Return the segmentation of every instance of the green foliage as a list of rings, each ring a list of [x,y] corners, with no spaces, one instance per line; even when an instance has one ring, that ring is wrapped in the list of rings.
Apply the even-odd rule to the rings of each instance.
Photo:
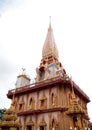
[[[2,108],[4,109],[0,109],[0,120],[1,122],[4,114],[5,114],[6,110],[6,108]]]
[[[90,129],[92,130],[92,122],[90,122]]]

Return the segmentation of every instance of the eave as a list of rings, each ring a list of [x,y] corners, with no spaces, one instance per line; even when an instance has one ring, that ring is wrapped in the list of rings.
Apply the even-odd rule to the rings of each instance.
[[[57,84],[61,85],[61,84],[65,86],[66,87],[70,87],[71,89],[71,83],[69,77],[68,79],[60,77],[59,75],[58,77],[54,77],[54,78],[42,81],[37,83],[31,84],[27,86],[22,87],[14,89],[8,91],[7,97],[11,99],[12,99],[13,94],[15,93],[15,96],[20,95],[22,95],[30,93],[39,91],[43,89],[46,89],[50,87],[54,87],[56,83]],[[87,102],[90,102],[90,100],[88,96],[74,83],[74,87],[73,85],[74,89],[74,92],[81,97],[81,98]]]
[[[68,110],[68,108],[62,107],[57,107],[59,108],[54,108],[42,109],[43,110],[39,109],[35,110],[30,110],[19,112],[16,114],[19,116],[23,116],[28,115],[32,114],[31,115],[35,114],[46,113],[47,113],[60,111],[61,112]]]

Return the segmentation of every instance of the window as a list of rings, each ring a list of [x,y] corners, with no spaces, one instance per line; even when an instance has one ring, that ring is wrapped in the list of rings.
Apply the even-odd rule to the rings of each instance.
[[[33,101],[31,97],[30,101],[30,105],[32,105],[32,101]]]
[[[73,116],[73,119],[74,127],[78,126],[77,125],[77,117],[75,116]]]
[[[52,123],[52,128],[54,128],[55,122],[53,118]]]
[[[44,127],[45,126],[40,126],[40,130],[45,130]]]
[[[52,92],[52,95],[51,100],[53,106],[54,104],[54,94]]]
[[[27,130],[32,130],[32,126],[27,126]]]
[[[19,110],[22,110],[22,104],[19,104]]]
[[[23,97],[21,97],[19,101],[19,111],[23,110],[24,108],[24,104]]]
[[[41,107],[44,107],[44,102],[46,101],[42,100],[41,101]]]
[[[8,127],[3,127],[2,130],[10,130],[10,128]]]
[[[46,129],[47,125],[45,121],[44,116],[43,116],[41,121],[39,125],[39,130],[48,130]]]
[[[33,107],[33,99],[31,98],[29,104],[31,110]]]
[[[29,100],[28,108],[31,110],[34,109],[35,105],[35,102],[33,97],[32,96]]]

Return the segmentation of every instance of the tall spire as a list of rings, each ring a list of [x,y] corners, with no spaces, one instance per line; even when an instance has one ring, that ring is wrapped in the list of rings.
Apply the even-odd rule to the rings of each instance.
[[[59,75],[60,73],[63,77],[66,73],[62,65],[59,61],[58,56],[58,50],[54,39],[53,30],[51,26],[51,18],[50,16],[50,20],[48,29],[46,38],[43,46],[42,53],[42,57],[39,68],[36,68],[36,75],[37,73],[36,78],[36,82],[38,82],[42,80],[46,80],[54,77]]]
[[[55,41],[53,33],[53,30],[51,26],[51,18],[50,16],[50,21],[48,30],[45,42],[43,48],[42,53],[42,57],[45,58],[51,56],[56,57],[54,58],[58,59],[58,51]]]

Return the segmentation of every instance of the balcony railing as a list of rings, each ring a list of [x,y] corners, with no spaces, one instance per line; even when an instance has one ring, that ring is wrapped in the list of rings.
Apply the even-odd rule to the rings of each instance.
[[[8,94],[9,93],[14,93],[18,91],[27,89],[28,88],[33,88],[39,86],[45,86],[49,84],[57,81],[57,82],[60,81],[61,82],[62,80],[62,82],[71,84],[71,78],[68,76],[63,76],[65,77],[59,76],[57,76],[46,80],[44,80],[37,82],[32,83],[28,85],[17,88],[9,90]],[[83,92],[84,91],[77,86],[79,85],[76,85],[73,81],[73,83],[74,91],[75,89],[79,92],[90,101],[89,97]]]

